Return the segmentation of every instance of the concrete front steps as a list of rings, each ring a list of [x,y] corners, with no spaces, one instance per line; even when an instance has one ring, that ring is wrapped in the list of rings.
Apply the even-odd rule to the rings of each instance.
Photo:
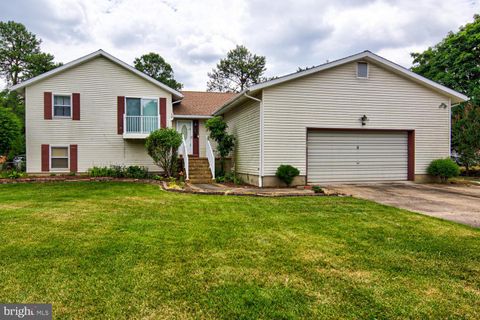
[[[204,184],[213,182],[211,172],[209,166],[208,159],[206,158],[189,157],[189,182],[195,184]]]

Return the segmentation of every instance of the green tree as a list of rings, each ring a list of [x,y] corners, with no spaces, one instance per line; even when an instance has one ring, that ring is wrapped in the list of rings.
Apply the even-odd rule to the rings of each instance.
[[[217,144],[217,152],[219,153],[221,162],[221,168],[219,176],[223,176],[225,173],[225,165],[226,157],[233,151],[235,144],[235,137],[227,132],[228,126],[222,117],[216,116],[208,120],[205,125],[210,134],[209,133],[210,138],[214,140]]]
[[[21,96],[15,91],[4,90],[0,92],[0,112],[5,111],[9,114],[14,114],[19,121],[20,125],[20,133],[16,134],[16,138],[8,143],[10,144],[8,155],[7,153],[7,159],[12,159],[15,155],[25,154],[25,121],[24,123],[25,115],[25,109],[24,102]],[[0,118],[0,122],[2,121]]]
[[[465,167],[466,175],[470,175],[470,168],[475,165],[480,161],[480,107],[475,107],[471,102],[460,106],[456,107],[457,111],[453,114],[452,129],[452,145],[454,146],[454,150],[459,154],[459,162]]]
[[[147,152],[152,158],[157,165],[163,169],[167,177],[171,177],[175,175],[177,169],[178,157],[177,151],[182,143],[182,136],[175,129],[169,128],[161,128],[161,129],[154,131],[147,137],[145,145]]]
[[[479,111],[480,105],[480,15],[474,15],[474,21],[463,26],[456,32],[451,32],[439,43],[421,53],[412,53],[413,61],[412,71],[465,94],[471,98],[469,102],[460,104],[452,108],[452,148],[459,153],[462,164],[467,168],[477,162],[480,149],[479,129],[480,123]]]
[[[10,111],[15,114],[18,118],[22,120],[22,123],[24,123],[25,113],[24,99],[15,91],[4,90],[0,92],[0,109],[6,109]]]
[[[237,44],[236,48],[228,52],[226,58],[220,60],[220,61],[208,76],[210,79],[207,83],[207,91],[232,92],[240,92],[250,86],[258,83],[264,80],[263,75],[266,70],[266,58],[252,53],[245,47]]]
[[[4,108],[0,108],[0,156],[4,155],[8,155],[10,151],[18,139],[21,134],[21,124],[18,118],[10,111]]]
[[[174,74],[173,69],[170,64],[165,61],[163,57],[156,53],[151,52],[140,57],[134,59],[134,67],[138,70],[146,74],[160,82],[174,89],[180,90],[184,85],[178,82],[174,79]]]
[[[13,85],[59,66],[53,62],[53,55],[42,53],[40,49],[41,40],[36,37],[33,33],[29,32],[23,24],[12,21],[0,22],[0,75],[6,79],[8,85]]]

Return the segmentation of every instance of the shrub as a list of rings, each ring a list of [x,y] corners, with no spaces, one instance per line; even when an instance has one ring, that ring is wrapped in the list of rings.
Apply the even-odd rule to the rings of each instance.
[[[26,176],[26,174],[20,171],[14,170],[8,170],[10,171],[5,171],[0,174],[1,179],[2,178],[15,179],[21,178]]]
[[[128,167],[117,165],[113,165],[109,167],[93,167],[88,170],[88,175],[92,177],[107,177],[122,178],[145,179],[150,177],[150,175],[147,168],[142,167],[138,166],[128,166]]]
[[[163,128],[152,132],[147,138],[145,146],[147,150],[147,152],[158,166],[163,169],[167,177],[171,177],[176,173],[178,161],[177,151],[182,143],[182,135],[172,128]]]
[[[105,177],[112,176],[112,172],[114,172],[108,167],[98,167],[94,166],[94,167],[88,169],[88,175],[92,177]]]
[[[220,156],[221,166],[220,173],[221,177],[225,172],[225,160],[228,155],[233,151],[235,144],[235,137],[227,132],[228,126],[222,117],[217,116],[208,120],[205,124],[205,126],[210,133],[209,134],[210,138],[214,140],[217,144],[216,149]]]
[[[460,169],[458,165],[454,161],[449,158],[439,159],[433,160],[430,164],[427,169],[428,174],[441,178],[441,182],[447,182],[449,178],[455,177],[460,174]]]
[[[244,182],[234,171],[224,174],[225,175],[216,176],[216,182],[221,183],[228,182],[233,183],[236,185],[240,185],[244,184]]]
[[[125,173],[126,177],[128,178],[141,179],[145,179],[149,177],[149,173],[147,168],[142,167],[138,166],[130,166],[126,168]]]
[[[322,193],[322,194],[324,193],[323,189],[319,186],[313,186],[312,189],[314,192],[315,193]]]
[[[277,168],[276,175],[276,176],[282,181],[288,185],[286,186],[290,186],[294,178],[300,174],[298,173],[300,173],[298,169],[290,165],[281,165]]]

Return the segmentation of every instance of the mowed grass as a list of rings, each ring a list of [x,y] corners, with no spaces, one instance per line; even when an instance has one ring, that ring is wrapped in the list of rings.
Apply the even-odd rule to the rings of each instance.
[[[165,192],[152,185],[102,182],[0,185],[0,302],[19,303],[52,303],[55,319],[138,319],[191,318],[246,319],[345,318],[358,319],[389,318],[480,318],[480,233],[476,229],[353,198],[321,197],[268,198],[190,195]]]

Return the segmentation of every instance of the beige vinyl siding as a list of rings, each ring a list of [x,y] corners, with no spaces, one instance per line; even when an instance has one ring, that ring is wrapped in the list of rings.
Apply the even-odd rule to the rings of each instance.
[[[254,175],[259,175],[260,138],[260,103],[252,100],[250,100],[241,105],[236,107],[223,115],[229,127],[229,131],[236,137],[236,143],[234,159],[236,172],[238,173]]]
[[[369,79],[360,79],[356,78],[356,63],[350,63],[265,89],[263,93],[264,113],[264,175],[274,175],[279,164],[290,164],[300,169],[302,175],[306,174],[306,128],[362,128],[360,118],[365,114],[369,120],[364,128],[401,129],[415,129],[415,174],[424,174],[429,163],[433,159],[449,156],[450,150],[450,108],[443,109],[438,107],[442,102],[450,106],[449,98],[369,62]]]
[[[135,165],[146,166],[151,170],[159,171],[143,148],[144,140],[125,140],[122,135],[117,135],[117,96],[144,97],[158,98],[163,97],[167,99],[167,125],[170,127],[172,112],[171,94],[101,56],[92,60],[27,87],[26,90],[27,172],[41,172],[41,144],[58,145],[78,144],[78,171],[83,172],[92,166],[119,165]],[[56,94],[63,94],[80,93],[81,107],[81,120],[62,119],[44,120],[43,92],[52,92]]]

